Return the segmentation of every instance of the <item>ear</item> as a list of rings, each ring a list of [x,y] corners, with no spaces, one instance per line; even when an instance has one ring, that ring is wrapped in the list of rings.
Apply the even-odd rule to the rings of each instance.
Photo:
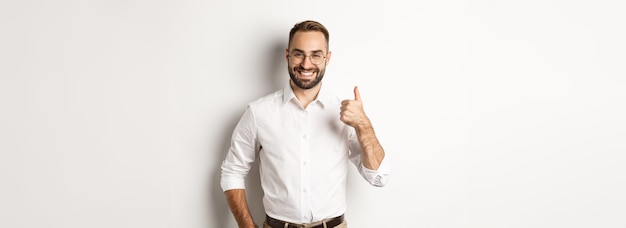
[[[329,64],[331,59],[332,53],[333,52],[329,51],[328,52],[326,56],[326,64]]]
[[[285,58],[288,64],[289,60],[289,50],[287,47],[285,50]]]

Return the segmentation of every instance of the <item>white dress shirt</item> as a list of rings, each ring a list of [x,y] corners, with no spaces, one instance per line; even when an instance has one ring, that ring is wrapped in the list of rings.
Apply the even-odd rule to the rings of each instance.
[[[360,174],[373,186],[383,186],[389,178],[389,166],[384,159],[377,171],[365,168],[361,161],[361,149],[354,128],[344,124],[339,118],[341,98],[329,95],[322,87],[316,99],[304,109],[295,96],[289,84],[284,88],[250,103],[233,133],[231,146],[222,165],[221,186],[224,191],[232,189],[245,189],[245,178],[258,152],[261,183],[264,194],[263,201],[266,213],[273,218],[294,223],[310,223],[344,214],[346,210],[346,182],[350,160],[356,166]]]

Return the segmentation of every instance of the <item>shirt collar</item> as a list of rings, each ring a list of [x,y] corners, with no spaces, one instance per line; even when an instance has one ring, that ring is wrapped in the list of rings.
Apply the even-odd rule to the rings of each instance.
[[[318,94],[316,98],[312,103],[319,102],[322,106],[326,106],[332,102],[332,99],[330,95],[323,85],[322,85]],[[285,87],[283,89],[283,104],[287,103],[288,102],[293,99],[297,99],[290,85],[290,83],[287,83]]]

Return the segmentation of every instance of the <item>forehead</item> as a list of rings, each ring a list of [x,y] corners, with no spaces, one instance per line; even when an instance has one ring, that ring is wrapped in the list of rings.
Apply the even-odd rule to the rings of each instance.
[[[300,31],[295,33],[291,41],[289,49],[291,50],[298,49],[303,51],[308,52],[323,50],[327,50],[327,46],[325,37],[323,33],[318,31],[308,31],[304,32]]]

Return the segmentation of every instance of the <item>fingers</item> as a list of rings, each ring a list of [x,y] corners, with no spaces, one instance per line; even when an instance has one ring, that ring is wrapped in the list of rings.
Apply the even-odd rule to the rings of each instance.
[[[366,116],[363,110],[362,100],[358,86],[354,86],[354,100],[347,99],[341,102],[340,113],[340,120],[346,124],[353,127],[364,124],[368,121]]]

